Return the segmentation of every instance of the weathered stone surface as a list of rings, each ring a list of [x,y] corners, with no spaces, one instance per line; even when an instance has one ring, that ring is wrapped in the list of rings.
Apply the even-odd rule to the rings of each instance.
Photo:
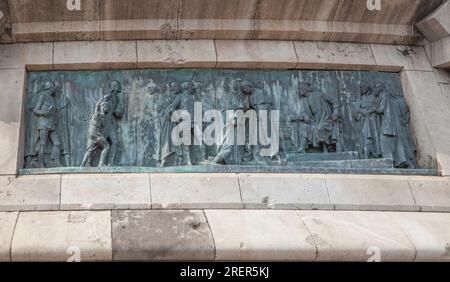
[[[19,156],[21,148],[23,148],[24,144],[20,138],[20,126],[22,111],[22,105],[25,88],[25,77],[26,73],[24,69],[10,69],[6,70],[0,70],[0,84],[2,87],[2,91],[0,91],[0,116],[0,132],[2,137],[0,139],[0,174],[16,174],[18,168],[22,166],[23,161],[23,156]]]
[[[207,221],[202,211],[187,211],[113,211],[112,215],[113,259],[117,261],[130,260],[134,261],[165,260],[214,260],[214,243],[212,234]]]
[[[334,204],[336,209],[381,210],[397,210],[418,211],[419,207],[415,205],[414,200],[406,178],[393,176],[368,176],[346,175],[326,175],[326,181],[331,203]]]
[[[150,175],[151,185],[152,204],[153,208],[179,208],[183,209],[188,208],[243,208],[240,195],[238,180],[237,176],[232,174],[211,174],[206,175],[192,174],[154,174]]]
[[[449,178],[435,177],[414,177],[410,176],[409,179],[409,183],[416,202],[421,208],[421,211],[443,211],[450,212],[450,183]]]
[[[425,50],[422,46],[408,46],[392,45],[374,44],[370,44],[377,64],[377,69],[380,71],[398,71],[405,70],[428,71],[432,71],[432,68],[427,56]]]
[[[54,41],[68,41],[91,40],[100,40],[100,27],[97,20],[90,20],[88,21],[80,21],[38,22],[28,22],[12,23],[12,40],[15,42],[31,42]]]
[[[63,42],[54,44],[54,69],[74,70],[78,70],[82,69],[86,70],[117,69],[136,68],[137,64],[136,45],[136,41],[97,41],[93,42]]]
[[[242,196],[242,200],[246,208],[260,208],[283,209],[334,209],[330,203],[324,175],[305,175],[279,174],[273,175],[251,174],[238,174]]]
[[[177,34],[177,26],[178,0],[132,0],[128,1],[114,0],[100,0],[100,17],[101,35],[103,40],[126,39],[175,39]]]
[[[438,167],[443,176],[449,175],[450,171],[450,160],[449,156],[450,140],[442,136],[450,136],[450,129],[447,124],[450,124],[450,117],[448,113],[450,109],[444,97],[433,72],[411,71],[406,71],[402,73],[402,83],[405,90],[405,98],[410,106],[412,126],[417,140],[419,155],[419,165],[421,160],[426,159],[427,155],[437,160]]]
[[[18,212],[9,212],[11,213],[0,212],[0,262],[11,261],[10,252],[11,245],[14,229],[18,216]]]
[[[375,68],[376,64],[369,44],[342,43],[316,42],[302,42],[296,41],[294,43],[298,59],[297,68],[304,69],[333,69],[356,70],[372,70]]]
[[[7,1],[1,1],[0,4],[0,43],[7,43],[11,42],[11,24],[10,20],[9,9]]]
[[[333,23],[329,21],[291,20],[264,20],[256,19],[255,24],[255,30],[253,35],[253,39],[286,40],[303,40],[326,41],[330,40],[333,30]]]
[[[450,222],[450,214],[446,213],[387,213],[387,216],[393,218],[414,245],[416,252],[415,261],[443,261],[450,262],[450,244],[449,240],[450,236],[450,227],[448,223]]]
[[[305,211],[298,212],[310,234],[307,239],[310,244],[317,247],[318,254],[317,261],[370,261],[379,257],[380,261],[414,261],[415,250],[413,245],[403,231],[396,224],[396,222],[381,212],[335,212],[317,211],[313,212]]]
[[[315,260],[316,254],[316,248],[309,240],[310,234],[295,211],[287,211],[237,210],[233,211],[207,210],[205,212],[213,234],[216,247],[216,260],[280,260],[311,261]]]
[[[5,69],[16,68],[21,69],[25,68],[28,70],[53,70],[53,43],[31,43],[29,44],[0,44],[0,69]]]
[[[138,68],[174,68],[197,67],[211,68],[215,67],[217,59],[213,40],[196,40],[192,41],[178,40],[173,41],[157,40],[150,41],[137,41],[138,63]]]
[[[3,211],[30,210],[59,210],[60,190],[60,175],[44,175],[42,176],[23,176],[16,178],[13,176],[0,176],[0,210]]]
[[[440,83],[440,88],[441,86],[442,93],[444,96],[446,100],[449,107],[450,109],[450,83]]]
[[[259,2],[256,19],[273,20],[305,20],[312,21],[316,20],[323,21],[332,21],[336,10],[340,1],[338,0],[318,0],[314,1],[302,0],[261,0]]]
[[[234,40],[216,40],[217,57],[218,59],[217,68],[277,68],[281,69],[294,68],[296,65],[297,59],[294,48],[293,43],[289,41],[260,41],[256,40],[252,41]]]
[[[231,0],[227,1],[215,0],[181,0],[180,5],[178,24],[178,38],[188,39],[199,38],[205,38],[226,39],[230,38],[237,39],[250,39],[254,29],[254,18],[257,7],[257,0]]]
[[[61,183],[61,209],[140,209],[151,208],[150,188],[149,177],[147,174],[98,174],[85,175],[63,175]]]
[[[109,211],[89,212],[85,211],[71,212],[61,211],[63,212],[39,212],[21,213],[17,222],[12,244],[12,261],[66,261],[73,257],[73,250],[80,250],[80,261],[107,261],[112,259],[111,240],[111,216]]]
[[[435,74],[436,78],[440,84],[441,83],[450,84],[450,70],[442,69],[438,69],[434,68],[433,71]]]
[[[68,10],[67,1],[44,0],[40,1],[26,0],[8,0],[11,15],[13,40],[17,42],[61,41],[62,40],[88,40],[99,39],[99,0],[87,0],[82,2],[80,10]]]
[[[445,37],[450,36],[450,16],[449,18],[450,10],[450,3],[447,1],[441,6],[428,16],[416,25],[428,40],[432,41],[436,41]]]
[[[434,67],[439,68],[450,68],[450,36],[446,37],[433,43],[432,44],[432,63]]]

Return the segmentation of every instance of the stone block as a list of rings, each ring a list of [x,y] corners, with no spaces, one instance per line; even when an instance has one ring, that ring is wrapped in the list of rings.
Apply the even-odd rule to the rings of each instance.
[[[415,203],[406,177],[388,176],[373,176],[351,175],[326,175],[326,181],[331,203],[335,205],[335,209],[340,210],[358,209],[359,210],[395,210],[418,211],[419,207]]]
[[[0,176],[0,211],[7,211],[38,210],[59,210],[60,192],[60,175],[45,175],[39,176],[35,176],[20,176],[18,179],[13,176]]]
[[[100,18],[101,34],[102,40],[119,40],[142,39],[175,39],[177,34],[177,19],[179,0],[130,0],[126,1],[118,0],[100,0]]]
[[[165,260],[200,260],[202,261],[214,259],[214,240],[206,219],[202,211],[112,211],[113,260],[118,261],[142,261]]]
[[[253,35],[253,39],[270,40],[301,40],[324,41],[330,40],[333,30],[333,23],[330,21],[324,21],[292,20],[265,20],[257,19],[255,22],[255,31]]]
[[[70,10],[67,5],[68,1],[46,0],[35,1],[33,0],[9,0],[8,2],[11,13],[12,29],[12,34],[14,42],[28,42],[74,40],[90,40],[99,39],[99,0],[85,0],[81,1],[81,10]]]
[[[387,216],[393,218],[414,245],[416,252],[415,262],[420,262],[427,261],[438,262],[436,261],[450,262],[450,227],[448,223],[450,220],[450,213],[387,213]]]
[[[449,69],[450,67],[450,36],[446,37],[433,43],[432,44],[432,63],[435,68],[444,68]]]
[[[214,41],[210,40],[195,40],[191,41],[187,40],[177,40],[173,41],[157,40],[150,41],[137,41],[138,65],[139,68],[185,68],[189,67],[194,68],[214,68],[216,64],[216,55]]]
[[[443,176],[449,175],[450,171],[450,160],[449,156],[450,140],[442,136],[450,136],[450,129],[448,125],[450,122],[450,109],[433,72],[413,71],[404,71],[401,76],[406,99],[411,109],[411,118],[413,130],[417,141],[419,152],[419,157],[424,158],[427,154],[437,161],[437,165],[440,172]],[[420,125],[420,131],[416,129],[416,125]]]
[[[397,72],[403,70],[430,71],[432,71],[432,67],[429,61],[424,48],[421,46],[410,46],[392,45],[374,44],[370,44],[377,64],[377,70],[382,71],[390,71]]]
[[[450,212],[450,183],[449,178],[435,177],[409,177],[409,182],[414,197],[417,204],[421,207],[421,211],[448,212]]]
[[[242,196],[242,200],[246,208],[254,208],[258,209],[262,208],[277,209],[334,209],[330,203],[324,175],[306,175],[284,174],[262,175],[264,174],[238,174]]]
[[[233,260],[242,261],[249,260],[254,261],[258,260],[263,261],[314,261],[316,257],[316,247],[309,241],[310,235],[296,211],[265,210],[235,210],[231,211],[217,210],[204,210],[213,234],[216,247],[216,260]]]
[[[354,212],[300,211],[298,212],[310,234],[307,240],[310,244],[317,247],[317,261],[358,261],[363,262],[377,260],[383,262],[394,261],[405,262],[414,260],[415,254],[415,250],[413,245],[400,227],[396,225],[396,221],[390,218],[381,212]]]
[[[0,44],[0,54],[3,54],[0,58],[0,69],[7,69],[14,68],[21,69],[25,68],[32,71],[45,70],[53,70],[53,43],[31,43],[29,44]]]
[[[418,28],[424,35],[427,39],[433,42],[448,36],[450,36],[450,16],[449,18],[450,10],[450,4],[447,0],[445,3],[424,19],[415,25],[418,27]]]
[[[450,70],[442,69],[440,69],[434,68],[433,71],[435,73],[436,79],[437,79],[439,83],[450,84]]]
[[[13,234],[18,215],[18,212],[0,212],[0,262],[7,262],[11,261],[10,253]]]
[[[81,261],[109,261],[112,259],[111,222],[111,215],[110,211],[101,211],[95,212],[89,211],[63,211],[59,212],[38,212],[20,213],[14,234],[11,252],[13,261],[67,261],[75,256],[79,253]]]
[[[92,70],[115,69],[137,68],[136,41],[96,41],[94,42],[59,42],[54,44],[54,68],[57,70]]]
[[[10,43],[11,41],[11,24],[10,20],[9,9],[7,1],[1,1],[0,4],[0,43]]]
[[[69,210],[73,209],[77,210],[82,209],[142,209],[151,208],[151,202],[149,176],[145,174],[84,174],[82,175],[63,175],[61,183],[61,209]]]
[[[292,41],[264,41],[254,40],[250,41],[238,40],[216,40],[216,46],[218,62],[217,65],[218,68],[261,68],[284,69],[295,68],[297,61],[297,59]]]
[[[446,100],[449,107],[450,109],[450,83],[440,83],[440,85],[442,92],[443,95]]]
[[[324,42],[302,42],[296,41],[294,44],[298,59],[297,68],[304,69],[331,69],[354,70],[374,70],[376,63],[369,44],[342,43]]]
[[[257,7],[257,0],[231,0],[227,1],[215,0],[182,0],[180,3],[179,17],[178,38],[189,39],[199,38],[230,39],[250,39],[254,29],[254,18]]]
[[[9,175],[16,174],[18,168],[21,168],[23,163],[23,157],[21,154],[23,146],[23,142],[20,138],[21,127],[20,125],[22,113],[24,90],[25,92],[25,79],[26,71],[23,69],[8,69],[6,70],[0,70],[0,84],[2,87],[2,91],[0,91],[0,116],[0,133],[2,137],[0,139],[0,175],[11,174]]]
[[[165,209],[172,208],[180,209],[227,208],[243,208],[239,188],[238,179],[236,175],[232,174],[212,174],[150,174],[151,185],[152,205],[153,208],[161,208]]]

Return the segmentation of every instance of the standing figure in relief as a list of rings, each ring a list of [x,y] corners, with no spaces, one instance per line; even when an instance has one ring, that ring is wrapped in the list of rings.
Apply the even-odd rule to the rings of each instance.
[[[378,105],[377,110],[380,117],[380,144],[382,156],[384,158],[388,158],[393,159],[395,167],[399,168],[402,167],[408,167],[409,165],[408,151],[406,141],[402,134],[403,130],[402,129],[402,110],[395,96],[386,90],[384,84],[381,83],[376,85],[375,90],[375,94],[378,98]]]
[[[122,92],[122,84],[118,81],[114,80],[109,85],[107,90],[101,99],[97,102],[94,114],[91,118],[90,123],[87,150],[83,159],[81,166],[92,166],[93,159],[98,151],[101,150],[101,157],[98,166],[113,165],[119,144],[118,126],[117,121],[122,118],[123,112],[123,106],[121,100],[118,95]]]
[[[299,146],[297,150],[298,153],[306,153],[306,150],[309,146],[309,144],[312,139],[312,130],[313,128],[312,123],[314,119],[313,113],[308,101],[309,93],[311,89],[311,85],[308,83],[299,83],[299,114],[297,117],[297,132],[298,136]]]
[[[377,110],[377,106],[378,102],[377,98],[374,94],[371,87],[365,83],[361,83],[360,88],[361,100],[359,106],[356,110],[355,115],[355,119],[360,122],[361,126],[361,130],[359,136],[359,152],[361,156],[366,159],[373,158],[377,158],[381,156],[381,152],[379,134],[379,129],[380,125],[379,118]]]
[[[172,81],[169,86],[169,92],[160,94],[156,102],[156,106],[158,130],[156,130],[156,148],[155,153],[153,157],[157,162],[158,167],[162,167],[167,166],[169,157],[175,153],[171,139],[172,126],[171,117],[171,112],[169,108],[176,96],[181,93],[181,88],[178,82]]]
[[[56,130],[57,116],[57,104],[55,99],[56,93],[56,84],[52,81],[48,81],[44,85],[44,89],[39,94],[37,103],[33,111],[34,114],[37,118],[37,131],[35,143],[34,143],[37,147],[38,162],[37,167],[45,167],[50,166],[57,167],[61,167],[60,159],[62,142]],[[49,140],[52,142],[53,148],[51,163],[47,164],[45,157],[45,151]]]

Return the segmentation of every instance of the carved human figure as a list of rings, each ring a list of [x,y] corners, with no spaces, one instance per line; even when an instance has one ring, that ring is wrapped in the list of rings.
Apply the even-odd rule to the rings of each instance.
[[[338,130],[337,123],[339,119],[339,106],[337,101],[328,97],[319,90],[314,88],[310,83],[299,83],[300,113],[298,118],[299,124],[299,152],[304,153],[310,142],[314,148],[318,148],[322,147],[324,153],[329,151],[328,146],[336,145],[338,137]]]
[[[360,132],[358,138],[359,142],[359,152],[362,157],[366,159],[373,158],[377,158],[381,156],[380,139],[379,131],[380,123],[377,108],[378,101],[371,88],[367,83],[361,83],[360,88],[361,101],[355,111],[355,119],[360,122]]]
[[[156,133],[156,149],[153,157],[157,162],[157,166],[162,167],[167,166],[169,157],[175,153],[173,145],[171,141],[171,134],[173,126],[171,120],[171,113],[170,106],[177,95],[181,93],[181,88],[179,83],[173,80],[169,85],[169,92],[160,94],[156,102],[156,108],[157,116],[156,120],[158,125],[158,130],[154,133]]]
[[[87,150],[83,159],[81,166],[93,166],[93,159],[99,150],[101,153],[100,160],[98,166],[113,165],[119,144],[118,129],[117,120],[121,120],[123,113],[123,107],[121,99],[118,95],[122,92],[122,84],[118,81],[114,80],[109,85],[103,96],[96,104],[94,115],[91,117],[88,135],[88,141]]]
[[[255,89],[253,82],[246,80],[241,81],[231,81],[229,89],[231,92],[228,100],[229,104],[225,110],[233,110],[235,114],[232,118],[226,118],[226,130],[225,135],[218,149],[218,153],[214,159],[214,163],[218,164],[233,165],[241,165],[245,153],[249,153],[251,150],[248,145],[237,145],[237,137],[238,133],[237,127],[239,123],[237,119],[236,111],[240,110],[246,112],[249,108],[249,97],[254,93]]]
[[[43,89],[39,94],[37,103],[33,111],[34,115],[37,117],[37,131],[35,143],[37,147],[38,159],[37,163],[38,167],[54,166],[59,167],[61,166],[60,159],[62,142],[56,130],[57,116],[57,103],[55,99],[56,93],[56,87],[54,81],[47,81],[44,85]],[[49,140],[52,142],[53,148],[52,158],[50,163],[47,163],[45,159],[45,150]]]
[[[385,85],[380,83],[375,86],[375,94],[378,98],[378,102],[377,111],[380,116],[380,144],[382,156],[384,158],[389,158],[393,159],[395,167],[408,167],[410,163],[408,155],[408,147],[406,138],[403,134],[402,125],[403,121],[402,114],[403,116],[402,109],[395,96],[391,93],[387,91]]]

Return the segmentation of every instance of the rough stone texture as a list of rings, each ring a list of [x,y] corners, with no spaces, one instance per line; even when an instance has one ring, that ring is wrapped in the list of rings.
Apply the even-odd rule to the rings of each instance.
[[[414,245],[417,253],[414,261],[443,261],[450,262],[450,227],[448,223],[450,222],[450,214],[446,213],[388,213],[387,215],[395,220],[398,226],[400,226],[403,231]]]
[[[137,41],[138,63],[138,68],[186,68],[190,67],[207,68],[214,68],[216,64],[216,55],[214,41],[212,40],[201,40],[189,41],[179,40],[174,41],[154,40],[150,41]]]
[[[14,234],[12,245],[12,261],[66,261],[72,256],[71,249],[75,248],[79,248],[81,256],[81,261],[107,261],[112,259],[111,240],[111,215],[109,211],[93,212],[82,211],[74,212],[63,212],[38,212],[20,213]]]
[[[423,163],[427,156],[433,156],[437,161],[438,168],[443,176],[449,175],[450,171],[450,156],[449,158],[450,139],[443,136],[450,136],[450,129],[448,125],[450,122],[450,117],[448,113],[450,109],[444,97],[435,77],[433,72],[411,71],[406,71],[402,73],[402,83],[405,91],[405,96],[411,110],[411,118],[413,130],[417,140],[419,155],[419,161]]]
[[[419,29],[425,36],[429,40],[433,42],[448,36],[450,36],[450,16],[449,18],[450,10],[450,3],[447,1],[440,7],[416,25]]]
[[[90,40],[99,39],[99,26],[98,22],[99,16],[99,0],[83,0],[81,10],[79,11],[70,11],[67,7],[67,1],[43,0],[38,1],[30,0],[8,0],[11,13],[12,29],[13,40],[19,42],[74,40]]]
[[[240,195],[238,180],[237,176],[233,174],[211,174],[206,175],[196,174],[153,174],[150,176],[151,184],[152,204],[153,208],[178,208],[182,209],[189,208],[243,208]]]
[[[421,46],[411,46],[391,45],[375,44],[371,44],[371,46],[375,59],[377,66],[378,71],[390,71],[397,72],[403,70],[410,70],[433,71],[429,61],[424,48]]]
[[[369,44],[341,43],[317,42],[297,42],[294,43],[298,60],[297,68],[304,69],[331,69],[354,70],[373,70],[376,65],[371,49]]]
[[[330,40],[333,30],[333,23],[326,21],[293,20],[255,20],[255,31],[252,39],[268,39],[272,40],[276,39],[283,40],[303,40],[326,41]]]
[[[238,174],[242,196],[242,200],[246,208],[254,208],[291,209],[334,209],[330,203],[324,175],[303,175],[281,174],[268,175],[258,174]]]
[[[16,174],[17,169],[22,166],[22,157],[19,155],[24,145],[20,138],[20,125],[22,109],[22,104],[25,87],[25,75],[26,73],[24,69],[9,69],[7,70],[0,70],[0,84],[2,88],[0,92],[0,131],[1,135],[0,142],[0,174]]]
[[[23,176],[16,178],[13,176],[0,176],[0,211],[6,211],[31,210],[59,210],[60,190],[60,175],[43,175],[41,176]]]
[[[230,0],[226,1],[218,0],[181,0],[180,4],[178,22],[178,38],[188,39],[201,38],[205,38],[226,39],[230,38],[237,39],[250,39],[254,29],[254,18],[257,7],[257,0]]]
[[[214,241],[207,221],[202,211],[189,211],[113,211],[112,215],[113,259],[117,261],[130,260],[134,261],[165,260],[214,260]]]
[[[151,208],[151,202],[149,176],[146,174],[98,174],[86,175],[63,175],[61,183],[61,209],[140,209]]]
[[[386,176],[368,176],[344,175],[326,175],[326,181],[331,203],[334,204],[336,209],[381,210],[397,210],[418,211],[419,208],[416,205],[407,181],[404,177]]]
[[[266,211],[256,210],[252,211],[248,210],[234,211],[206,210],[205,212],[213,234],[216,247],[216,260],[279,260],[277,261],[289,260],[314,261],[316,256],[316,248],[308,240],[310,234],[295,211]]]
[[[54,68],[57,70],[85,70],[114,69],[119,69],[136,68],[137,64],[136,45],[136,41],[97,41],[93,42],[63,42],[54,44]]]
[[[101,36],[103,40],[124,39],[175,39],[177,34],[177,24],[178,0],[129,0],[125,1],[121,0],[100,0],[100,16]]]
[[[409,183],[416,202],[421,208],[421,211],[443,211],[450,212],[450,183],[449,178],[437,177],[409,177]]]
[[[450,84],[450,70],[440,69],[436,69],[436,68],[432,70],[435,74],[436,78],[440,84],[441,83]]]
[[[450,83],[440,83],[440,86],[443,94],[446,100],[449,107],[450,109]]]
[[[439,68],[450,68],[450,36],[449,36],[433,43],[432,44],[432,63],[434,67]]]
[[[7,43],[11,42],[11,25],[9,11],[8,5],[7,1],[1,1],[0,4],[0,43]]]
[[[14,229],[18,216],[18,212],[4,213],[6,212],[0,212],[0,262],[4,262],[11,261],[10,252],[11,245]]]
[[[44,70],[51,70],[53,67],[53,43],[31,43],[29,44],[0,44],[0,69],[4,69],[15,68],[22,69],[25,67],[29,70],[33,71]]]
[[[256,40],[252,41],[238,40],[216,40],[216,46],[218,62],[217,65],[218,68],[274,68],[281,69],[294,68],[296,65],[297,59],[292,41],[260,41]]]
[[[318,254],[317,261],[368,261],[373,258],[373,251],[378,252],[380,256],[380,261],[413,261],[415,256],[415,250],[413,245],[396,222],[381,212],[326,212],[318,211],[314,212],[304,211],[300,211],[299,214],[310,234],[306,240],[311,244],[317,247]]]

